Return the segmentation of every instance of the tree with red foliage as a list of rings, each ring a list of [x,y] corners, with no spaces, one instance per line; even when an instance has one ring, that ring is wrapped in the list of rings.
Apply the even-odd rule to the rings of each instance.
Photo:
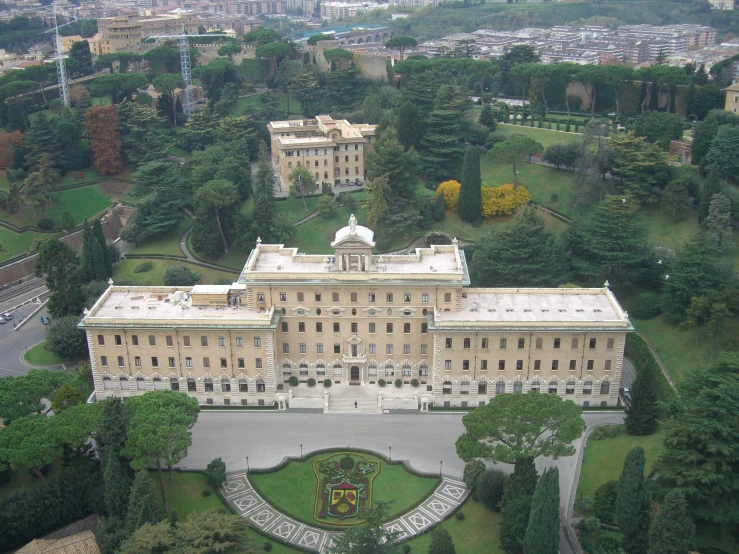
[[[93,153],[95,168],[103,175],[112,175],[120,173],[124,167],[122,147],[122,141],[118,129],[118,120],[116,107],[111,105],[103,107],[94,106],[87,110],[84,118],[91,149]]]

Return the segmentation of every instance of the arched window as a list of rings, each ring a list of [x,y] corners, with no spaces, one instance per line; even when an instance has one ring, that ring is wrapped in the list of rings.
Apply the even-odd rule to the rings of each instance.
[[[348,166],[345,170],[345,174],[348,175],[349,175],[349,170]]]
[[[179,391],[179,381],[175,378],[171,378],[170,381],[170,390],[175,391]]]
[[[522,383],[520,382],[515,382],[513,392],[516,393],[522,393]]]
[[[291,375],[291,366],[288,364],[283,364],[282,370],[283,374],[283,378],[284,380],[288,380]]]
[[[534,381],[531,385],[531,391],[536,392],[540,392],[540,382],[536,381]]]
[[[145,390],[146,388],[145,384],[145,380],[142,378],[137,378],[136,381],[137,386],[137,390]]]
[[[419,367],[419,376],[422,377],[427,377],[428,375],[428,367],[425,365],[423,365]]]
[[[297,161],[297,167],[301,167],[301,162],[299,161]]]
[[[376,378],[377,376],[377,367],[374,365],[370,365],[368,368],[368,376],[372,379]]]
[[[265,392],[265,384],[262,378],[258,378],[256,382],[257,392]]]
[[[357,155],[355,155],[355,162],[358,161],[359,161],[359,156]]]
[[[320,178],[319,173],[320,172],[315,172],[315,176],[317,180],[318,179]]]
[[[223,379],[221,384],[222,390],[222,392],[230,392],[231,390],[231,385],[229,380],[225,379]]]
[[[583,395],[588,395],[592,394],[592,381],[586,381],[583,385]]]
[[[307,377],[308,375],[308,366],[304,364],[301,364],[299,368],[299,372],[301,377]]]
[[[334,169],[334,175],[336,176],[340,176],[340,167],[339,169],[338,167]]]
[[[345,162],[349,162],[349,157],[347,154],[345,157]]]
[[[335,162],[337,162],[338,164],[339,160],[339,156],[335,156]]]
[[[497,382],[496,385],[496,395],[505,393],[505,382]]]
[[[343,371],[343,367],[340,365],[337,364],[333,366],[333,371],[334,377],[339,377],[342,375]]]
[[[213,381],[210,379],[205,379],[204,382],[204,390],[207,392],[212,392],[213,390]]]
[[[248,392],[248,383],[246,379],[240,379],[239,382],[239,392]]]
[[[603,395],[609,395],[610,389],[610,382],[606,381],[605,381],[601,383],[600,388],[600,394]]]
[[[328,172],[324,172],[324,178],[327,179],[328,177]]]
[[[321,364],[318,364],[316,367],[316,375],[319,376],[325,376],[325,366]]]
[[[556,394],[557,392],[558,385],[557,381],[551,381],[548,386],[548,393],[551,394]]]
[[[357,167],[355,167],[355,175],[359,175],[359,168]]]
[[[478,394],[481,395],[487,395],[487,383],[485,382],[481,382],[479,383],[478,384]]]
[[[327,166],[328,164],[328,163],[327,159],[324,159],[324,164],[322,165]]]
[[[105,390],[112,390],[113,388],[112,380],[108,377],[105,377],[103,380]]]
[[[443,384],[443,394],[451,394],[452,390],[452,383],[449,381],[445,381]]]
[[[411,376],[412,371],[410,366],[406,365],[404,365],[402,369],[402,374],[404,377],[408,377]]]
[[[288,169],[291,169],[292,167],[292,163],[290,160],[288,163]]]
[[[387,364],[385,367],[385,375],[392,378],[394,375],[394,366],[391,364]]]
[[[154,390],[162,390],[163,384],[162,386],[162,382],[160,378],[154,378],[153,381]]]
[[[469,382],[462,382],[460,386],[460,394],[465,395],[469,395],[470,391],[470,386]]]
[[[319,166],[319,162],[317,159],[315,162],[315,167],[318,167]]]
[[[571,381],[566,383],[566,387],[565,394],[570,395],[574,394],[575,390],[575,385],[574,381]]]

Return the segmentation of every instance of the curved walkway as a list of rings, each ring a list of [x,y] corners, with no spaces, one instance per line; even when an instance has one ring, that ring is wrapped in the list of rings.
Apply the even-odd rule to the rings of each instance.
[[[335,537],[341,534],[302,523],[278,511],[261,497],[251,485],[246,472],[238,472],[229,475],[224,486],[220,490],[223,497],[235,513],[246,519],[253,528],[279,542],[285,543],[307,551],[323,553],[330,552]],[[408,540],[429,530],[451,515],[467,498],[469,491],[464,483],[444,476],[441,482],[433,492],[419,505],[402,515],[384,524],[383,528],[388,532],[398,534],[397,542]]]

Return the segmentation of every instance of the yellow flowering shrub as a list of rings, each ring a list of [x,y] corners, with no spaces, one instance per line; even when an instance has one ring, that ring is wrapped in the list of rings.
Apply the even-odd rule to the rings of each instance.
[[[488,217],[502,215],[511,215],[522,206],[527,204],[531,201],[531,196],[527,189],[520,185],[514,189],[514,185],[510,183],[496,187],[482,186],[482,217]]]
[[[454,180],[449,180],[440,183],[436,190],[436,197],[443,196],[447,208],[456,211],[460,193],[460,183]]]

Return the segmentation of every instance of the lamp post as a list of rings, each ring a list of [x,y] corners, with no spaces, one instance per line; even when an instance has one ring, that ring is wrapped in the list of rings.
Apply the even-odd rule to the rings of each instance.
[[[441,478],[442,476],[442,471],[443,461],[444,460],[440,461],[440,472],[439,474]]]
[[[392,459],[392,448],[393,447],[389,446],[389,461],[393,460]]]
[[[300,444],[300,456],[302,460],[303,454],[303,446],[304,445]]]
[[[246,456],[247,470],[247,476],[249,472],[249,458],[250,457]]]

